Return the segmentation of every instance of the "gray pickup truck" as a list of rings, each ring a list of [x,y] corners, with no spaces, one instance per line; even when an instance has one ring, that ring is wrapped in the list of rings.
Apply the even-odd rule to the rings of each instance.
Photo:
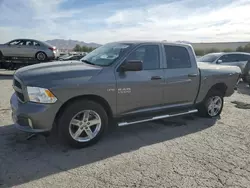
[[[143,41],[126,41],[122,42],[115,42],[106,44],[96,49],[78,61],[62,61],[38,64],[21,68],[15,72],[13,80],[13,87],[15,91],[11,98],[12,118],[17,128],[26,132],[39,133],[48,132],[54,128],[60,132],[61,138],[74,147],[85,147],[95,143],[100,139],[107,127],[115,122],[119,126],[123,126],[198,112],[201,116],[212,117],[220,116],[223,106],[223,98],[232,95],[241,71],[239,67],[214,65],[206,63],[197,63],[193,48],[189,44]]]

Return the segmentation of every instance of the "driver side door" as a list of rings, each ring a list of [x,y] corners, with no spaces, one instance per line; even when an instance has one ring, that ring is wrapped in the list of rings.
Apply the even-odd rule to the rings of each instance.
[[[232,65],[236,66],[239,64],[237,63],[241,61],[241,59],[240,55],[236,54],[227,54],[222,56],[218,59],[218,60],[217,62],[222,65]]]
[[[119,69],[115,72],[117,89],[117,114],[122,115],[129,115],[149,111],[161,106],[163,103],[163,97],[164,71],[162,67],[162,59],[160,53],[160,46],[157,44],[151,44],[149,45],[142,45],[133,50],[128,56],[125,61],[134,60],[139,60],[143,62],[143,70],[139,71],[129,71],[123,72],[119,71]]]
[[[224,65],[237,66],[240,67],[242,72],[249,58],[247,55],[243,54],[226,54],[219,58],[217,62],[219,63],[217,64]]]

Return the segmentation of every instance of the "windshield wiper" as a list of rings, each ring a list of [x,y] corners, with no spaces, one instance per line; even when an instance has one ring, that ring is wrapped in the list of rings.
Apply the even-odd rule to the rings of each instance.
[[[86,64],[97,65],[89,61],[85,60],[80,60],[83,62],[88,63]]]

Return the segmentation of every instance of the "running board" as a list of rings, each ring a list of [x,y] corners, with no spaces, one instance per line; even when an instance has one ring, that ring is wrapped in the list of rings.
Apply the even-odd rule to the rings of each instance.
[[[160,119],[168,118],[182,115],[194,113],[198,112],[198,110],[196,109],[192,110],[190,110],[185,112],[173,114],[169,114],[158,116],[153,117],[148,119],[139,120],[130,122],[122,122],[118,123],[118,126],[126,126],[128,125],[140,123],[147,122]]]

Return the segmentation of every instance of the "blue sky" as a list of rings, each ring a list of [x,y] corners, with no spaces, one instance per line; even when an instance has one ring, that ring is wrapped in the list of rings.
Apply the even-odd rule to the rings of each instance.
[[[35,38],[41,40],[56,39],[60,38],[65,39],[81,40],[81,41],[103,43],[120,40],[142,40],[146,39],[151,40],[168,40],[172,41],[181,40],[196,42],[233,41],[250,41],[250,0],[135,0],[131,1],[117,0],[0,0],[0,43],[8,41],[15,38]]]

